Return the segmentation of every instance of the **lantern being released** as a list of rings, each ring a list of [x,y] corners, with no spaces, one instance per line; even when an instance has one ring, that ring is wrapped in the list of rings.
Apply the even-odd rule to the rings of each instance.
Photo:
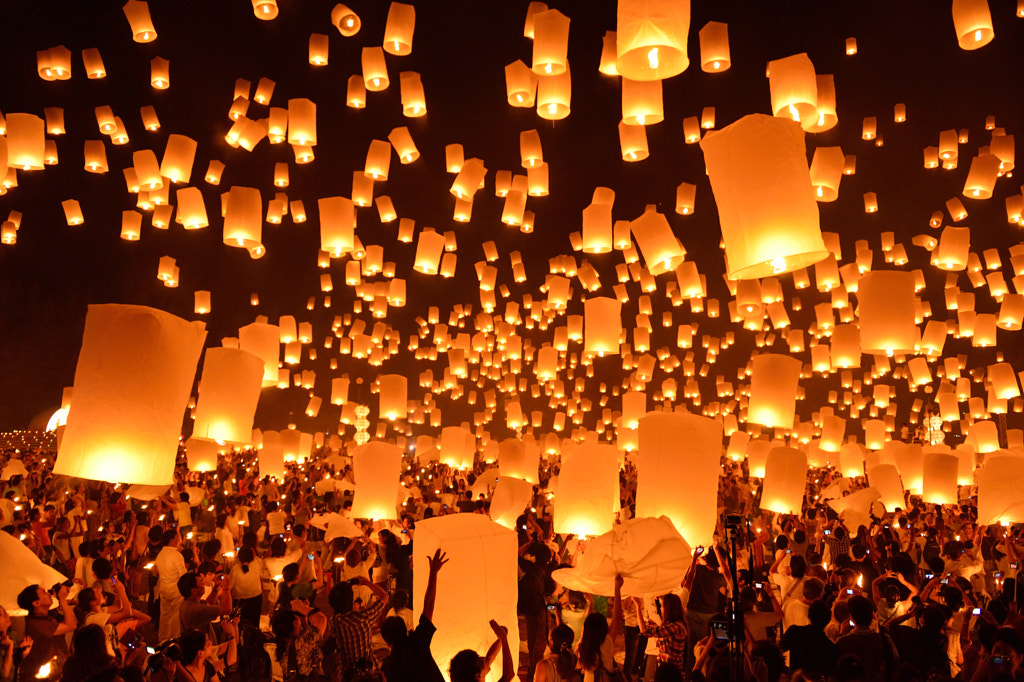
[[[401,449],[391,444],[372,440],[356,449],[353,458],[353,471],[356,481],[356,488],[351,514],[352,518],[380,520],[397,518],[396,500],[402,464],[402,454]]]
[[[211,348],[206,351],[200,385],[199,396],[196,406],[193,436],[246,445],[250,441],[254,416],[264,375],[264,362],[262,358],[245,350],[229,348]]]
[[[794,448],[776,447],[769,451],[766,464],[760,508],[784,514],[798,514],[802,511],[804,494],[807,478],[807,457],[803,452]]]
[[[508,629],[509,642],[519,642],[517,607],[517,536],[515,531],[503,527],[478,514],[455,514],[425,520],[416,524],[416,550],[413,556],[413,601],[417,618],[422,607],[428,572],[427,558],[439,549],[446,554],[448,561],[438,574],[435,606],[432,621],[437,630],[431,642],[431,652],[440,669],[447,672],[452,657],[464,648],[484,653],[494,640],[494,634],[488,623],[492,619]],[[500,676],[500,667],[496,666],[485,680],[495,682]],[[518,646],[512,646],[513,666],[518,666]]]
[[[54,468],[55,473],[89,479],[158,485],[172,482],[182,418],[187,405],[206,333],[202,323],[191,323],[162,311],[140,306],[114,305],[95,305],[89,307],[74,383],[74,397]]]
[[[762,354],[752,358],[753,368],[751,378],[748,418],[749,422],[771,427],[792,428],[801,367],[800,359],[776,354]]]
[[[618,454],[614,446],[588,441],[581,445],[577,453],[562,464],[558,478],[558,486],[554,502],[554,528],[556,533],[571,533],[583,537],[592,537],[611,531],[615,513],[619,505]]]
[[[818,212],[807,163],[803,132],[798,124],[790,120],[752,113],[718,132],[709,132],[700,143],[718,209],[727,260],[727,269],[730,279],[755,279],[800,269],[821,261],[829,255],[820,232]]]

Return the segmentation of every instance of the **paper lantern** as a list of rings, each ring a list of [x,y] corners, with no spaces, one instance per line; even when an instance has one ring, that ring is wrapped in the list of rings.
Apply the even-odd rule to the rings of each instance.
[[[393,520],[397,518],[396,498],[402,466],[402,450],[395,445],[377,441],[371,441],[357,447],[353,455],[353,473],[357,484],[352,506],[351,517],[356,519]]]
[[[501,476],[523,479],[533,484],[538,484],[539,458],[539,449],[525,441],[514,438],[502,440],[498,445],[498,459]],[[516,420],[521,420],[521,413],[517,413]],[[506,412],[510,406],[506,404]]]
[[[69,199],[62,202],[62,207],[64,211],[66,220],[69,226],[81,225],[84,221],[84,219],[80,205],[78,201],[74,199]]]
[[[198,290],[194,292],[194,310],[195,314],[207,314],[211,311],[210,292],[205,290]]]
[[[172,133],[168,138],[160,169],[160,174],[176,183],[181,182],[186,183],[190,182],[191,174],[197,147],[197,141],[182,135]]]
[[[82,57],[83,63],[86,73],[88,79],[98,79],[106,77],[106,72],[100,52],[97,48],[86,48],[82,50]]]
[[[598,69],[600,73],[609,76],[615,76],[619,75],[616,64],[617,59],[616,38],[616,33],[613,31],[606,31],[602,39],[602,50]]]
[[[554,8],[533,14],[534,32],[532,70],[540,76],[549,76],[563,74],[568,68],[567,51],[570,19]]]
[[[567,68],[558,75],[544,76],[539,79],[536,102],[537,114],[542,118],[548,120],[560,120],[566,118],[571,110],[571,71]]]
[[[815,122],[805,127],[808,132],[819,133],[832,129],[838,123],[838,117],[836,111],[836,98],[834,80],[831,74],[816,75],[817,97],[817,118]]]
[[[428,228],[421,231],[417,242],[417,246],[414,269],[425,274],[433,275],[438,273],[439,262],[444,246],[444,236]]]
[[[196,368],[206,335],[203,326],[151,308],[121,305],[93,305],[89,307],[74,383],[74,398],[54,467],[54,473],[87,479],[158,485],[172,482],[182,417],[188,403]]]
[[[169,88],[169,60],[159,57],[154,57],[151,61],[151,84],[154,89],[162,90]]]
[[[994,38],[991,16],[987,0],[953,0],[952,9],[952,16],[959,47],[965,50],[974,50],[988,44]]]
[[[288,100],[288,120],[287,141],[290,145],[301,146],[316,146],[317,142],[316,113],[316,104],[311,100],[304,98],[296,98]]]
[[[84,144],[85,170],[89,172],[98,173],[106,173],[108,169],[105,146],[102,140],[86,140]]]
[[[451,659],[457,652],[468,649],[484,653],[494,640],[494,634],[488,623],[492,619],[508,629],[509,642],[519,642],[518,618],[516,609],[518,600],[517,581],[518,560],[517,533],[476,514],[455,514],[417,522],[416,531],[416,551],[413,557],[413,593],[414,615],[419,618],[429,572],[427,559],[440,549],[449,560],[437,575],[436,596],[432,621],[437,630],[431,642],[431,652],[446,680]],[[500,666],[494,666],[485,680],[495,682],[501,675]],[[518,667],[518,647],[512,646],[513,666]]]
[[[993,154],[981,154],[972,160],[969,172],[962,192],[964,196],[974,199],[986,199],[991,198],[996,180],[1001,170],[1001,160]]]
[[[934,253],[934,265],[942,270],[957,271],[966,269],[970,245],[970,228],[962,227],[946,226],[941,233],[938,246]]]
[[[348,78],[346,100],[347,106],[354,108],[364,108],[366,105],[366,88],[363,79],[357,75],[353,75]]]
[[[311,33],[308,45],[308,60],[311,65],[318,66],[326,66],[329,62],[329,40],[327,34],[315,33]]]
[[[617,55],[616,66],[618,73],[625,78],[637,81],[660,80],[673,77],[685,71],[689,64],[687,46],[690,18],[690,4],[688,0],[619,0],[617,7],[616,42]]]
[[[331,22],[344,37],[351,37],[360,31],[361,21],[357,14],[343,4],[336,4],[332,10],[331,15]]]
[[[839,452],[841,448],[846,429],[846,420],[841,417],[834,415],[822,416],[820,448],[827,452]]]
[[[710,21],[699,31],[699,41],[701,53],[701,65],[702,71],[710,73],[718,73],[729,69],[731,65],[731,58],[728,37],[728,27],[725,23]]]
[[[650,413],[639,421],[638,471],[636,497],[636,517],[651,517],[667,516],[690,546],[710,544],[716,525],[717,495],[723,432],[721,423],[711,419],[683,412]],[[677,481],[687,480],[687,495],[680,495]],[[681,456],[680,446],[685,443],[685,456]]]
[[[7,113],[6,118],[6,134],[7,166],[25,171],[42,170],[44,166],[45,146],[45,123],[43,119],[32,114],[18,113]]]
[[[959,461],[957,456],[941,452],[928,452],[923,455],[923,477],[922,500],[930,504],[954,504],[958,503],[957,488]]]
[[[624,161],[633,162],[643,160],[649,156],[649,151],[645,126],[631,126],[620,120],[618,127],[621,153]]]
[[[538,77],[521,59],[509,64],[505,68],[507,101],[512,107],[532,108],[535,104],[536,93],[538,82]]]
[[[389,142],[380,140],[371,140],[366,157],[364,169],[364,175],[371,178],[375,181],[387,181],[392,148]]]
[[[817,79],[814,71],[814,67],[806,53],[801,53],[781,59],[770,61],[768,65],[768,73],[773,115],[798,122],[806,130],[817,123],[818,118],[817,111]]]
[[[857,291],[861,349],[864,353],[892,355],[913,352],[917,341],[918,331],[915,322],[916,299],[915,294],[915,277],[913,273],[897,271],[870,271],[858,280]]]
[[[837,200],[839,185],[841,180],[844,161],[844,155],[840,147],[819,147],[815,149],[810,168],[811,182],[815,192],[815,199],[820,202],[831,202]]]
[[[1008,399],[1020,396],[1020,389],[1017,381],[1017,377],[1013,367],[1006,362],[1001,362],[988,366],[988,377],[990,381],[997,398],[1002,399]]]
[[[130,25],[134,41],[140,43],[146,43],[151,42],[156,39],[157,35],[151,19],[147,2],[139,0],[129,0],[123,7],[123,11]]]
[[[233,186],[228,192],[225,204],[224,215],[223,242],[227,245],[247,249],[251,258],[258,259],[264,255],[265,249],[261,241],[262,233],[262,200],[259,190],[254,188]]]
[[[407,403],[408,399],[407,376],[397,374],[388,374],[379,376],[379,386],[380,406],[379,413],[382,418],[392,421],[399,419],[404,419],[407,415]]]
[[[728,266],[728,274],[731,279],[754,279],[799,269],[820,261],[829,255],[821,236],[816,205],[808,171],[802,131],[790,121],[757,114],[749,115],[720,131],[710,133],[700,142],[719,212]]]
[[[968,432],[968,437],[974,444],[978,453],[990,453],[999,450],[999,441],[998,428],[995,422],[988,419],[983,419],[974,422],[971,426]]]
[[[800,360],[792,357],[774,354],[762,354],[752,358],[751,384],[747,418],[749,422],[771,427],[792,428],[801,366]]]
[[[900,477],[899,471],[894,464],[884,463],[869,468],[867,473],[869,485],[878,491],[881,496],[881,500],[887,512],[894,512],[897,508],[902,509],[906,508],[903,486]]]
[[[260,477],[269,476],[283,482],[286,474],[284,448],[280,441],[280,433],[266,430],[263,434],[264,440],[263,447],[258,450],[258,467]]]
[[[411,53],[415,21],[415,7],[408,4],[393,2],[389,6],[384,33],[383,46],[384,50],[390,54],[402,56]]]
[[[502,476],[497,478],[490,504],[489,511],[492,521],[508,529],[515,530],[515,523],[519,516],[523,514],[527,506],[531,503],[534,493],[533,484],[520,478]]]
[[[277,0],[252,0],[253,12],[256,18],[263,20],[274,20],[278,15],[278,11]]]
[[[318,208],[320,217],[321,237],[321,249],[329,252],[332,258],[337,258],[352,250],[354,246],[355,208],[352,200],[344,197],[336,196],[318,199]]]
[[[603,297],[597,297],[584,300],[584,352],[595,353],[602,356],[606,353],[619,353],[619,340],[622,328],[621,315],[621,303],[617,298]]]
[[[217,470],[218,456],[218,446],[217,441],[203,438],[191,437],[185,441],[185,451],[189,472],[208,472]]]
[[[238,444],[248,444],[251,439],[253,420],[265,372],[265,364],[263,358],[245,350],[229,348],[209,348],[205,355],[198,400],[196,404],[193,436]]]
[[[575,534],[583,538],[596,536],[611,531],[619,505],[618,454],[613,446],[599,444],[595,441],[588,440],[581,445],[578,452],[562,464],[558,478],[558,485],[554,503],[554,532]]]
[[[646,267],[655,276],[674,270],[685,259],[685,253],[675,236],[665,216],[651,208],[630,223],[630,229],[637,242],[640,251],[644,256]]]
[[[896,466],[899,469],[904,488],[920,495],[923,485],[923,450],[920,444],[908,444],[897,441],[889,441],[886,448],[886,452],[892,452]]]
[[[803,507],[803,500],[807,478],[807,458],[804,452],[794,448],[782,447],[774,447],[768,453],[762,490],[760,508],[784,514],[801,514]]]
[[[638,81],[622,78],[622,118],[624,123],[628,125],[654,125],[664,120],[664,110],[662,96],[662,84],[660,80]]]
[[[367,90],[374,92],[382,91],[388,88],[390,83],[383,49],[379,47],[363,47],[361,53],[362,73],[365,86]]]
[[[454,468],[463,469],[472,467],[475,455],[475,438],[470,431],[462,427],[450,426],[442,429],[438,445],[440,453],[440,462]]]
[[[263,387],[277,385],[278,369],[280,361],[280,334],[278,326],[257,322],[246,326],[239,328],[239,346],[241,350],[246,351],[262,359],[264,363]]]
[[[135,241],[140,240],[142,215],[136,211],[128,210],[122,211],[122,221],[120,237],[127,241]]]

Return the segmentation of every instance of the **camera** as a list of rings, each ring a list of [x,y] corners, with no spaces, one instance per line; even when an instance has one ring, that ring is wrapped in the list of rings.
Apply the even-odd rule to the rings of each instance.
[[[731,628],[729,622],[718,620],[712,620],[709,624],[713,639],[717,642],[726,642],[731,640]]]
[[[824,535],[828,536],[832,534],[832,531],[829,529],[825,529],[823,532]]]

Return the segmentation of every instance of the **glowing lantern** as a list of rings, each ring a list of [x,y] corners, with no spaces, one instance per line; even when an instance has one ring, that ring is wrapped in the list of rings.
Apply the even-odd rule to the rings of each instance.
[[[816,75],[817,95],[817,120],[804,128],[809,132],[818,133],[827,131],[834,127],[838,121],[836,110],[836,98],[834,80],[831,74]]]
[[[419,117],[425,115],[427,111],[425,103],[425,98],[420,74],[416,72],[400,72],[400,91],[403,110],[403,114],[407,117]]]
[[[414,267],[416,271],[431,275],[438,274],[438,268],[445,241],[444,236],[427,227],[421,231],[418,239]]]
[[[752,358],[753,369],[751,375],[750,395],[748,406],[748,422],[773,427],[792,428],[801,366],[800,360],[792,357],[774,354],[762,354]]]
[[[266,253],[261,241],[262,231],[262,200],[258,189],[234,186],[227,193],[224,216],[223,241],[227,246],[234,246],[247,249],[251,258],[257,259]]]
[[[364,169],[364,175],[371,178],[375,181],[387,181],[392,148],[389,142],[380,140],[371,140],[366,157]]]
[[[785,447],[775,447],[769,451],[766,464],[760,506],[764,509],[784,514],[799,514],[802,510],[807,478],[807,457],[801,450]]]
[[[664,111],[662,93],[662,84],[661,80],[637,81],[622,77],[622,121],[628,125],[654,125],[664,120]]]
[[[822,417],[822,425],[821,432],[820,447],[823,451],[830,452],[839,452],[841,448],[846,429],[846,420],[836,415],[829,415]]]
[[[321,237],[321,249],[329,252],[332,257],[336,258],[352,250],[354,246],[355,208],[352,200],[344,197],[337,196],[318,199],[318,208],[320,217]]]
[[[918,331],[915,322],[915,278],[913,273],[897,271],[871,271],[862,276],[858,282],[857,294],[861,341],[861,348],[864,353],[893,355],[914,352]]]
[[[970,244],[970,228],[962,227],[946,226],[940,236],[938,247],[935,252],[935,266],[941,269],[952,271],[966,270]]]
[[[899,472],[896,466],[890,463],[882,463],[872,467],[867,471],[868,481],[871,487],[877,489],[881,496],[881,501],[887,512],[893,512],[898,508],[902,509],[906,507],[904,496],[904,491]]]
[[[198,438],[193,436],[185,441],[185,451],[189,472],[204,472],[217,471],[218,445],[216,441],[203,438]]]
[[[516,521],[530,503],[533,497],[533,483],[517,478],[501,476],[496,479],[490,504],[489,511],[492,521],[506,528],[514,530]],[[417,455],[420,449],[417,445]]]
[[[200,385],[199,396],[195,410],[195,423],[192,436],[239,444],[248,444],[251,439],[253,420],[265,371],[265,364],[262,358],[245,350],[229,348],[211,348],[206,351]]]
[[[969,440],[973,442],[978,453],[993,453],[999,449],[999,442],[998,429],[996,423],[988,419],[983,419],[974,422],[970,427],[968,434]]]
[[[498,458],[500,474],[503,477],[509,477],[521,479],[534,484],[538,484],[539,459],[540,449],[531,443],[514,438],[510,438],[501,441],[498,445]],[[506,413],[513,411],[518,413],[508,421],[520,421],[522,417],[517,403],[506,403]]]
[[[194,292],[194,310],[195,314],[208,314],[211,309],[211,301],[210,292],[205,290],[198,290]]]
[[[277,0],[252,0],[253,10],[255,17],[262,20],[272,20],[276,18],[278,14]]]
[[[653,207],[649,207],[642,215],[630,223],[630,229],[644,257],[647,268],[654,276],[674,270],[685,259],[685,253],[675,236],[665,216],[657,212]]]
[[[167,143],[161,163],[160,174],[176,183],[180,182],[189,183],[197,147],[197,141],[182,135],[172,134],[168,136]]]
[[[729,69],[731,65],[731,60],[728,36],[728,27],[725,23],[710,21],[699,32],[699,41],[701,53],[701,65],[702,71],[710,73],[718,73]]]
[[[509,642],[519,641],[517,610],[517,580],[518,560],[516,532],[491,521],[479,514],[456,514],[428,519],[416,524],[416,549],[413,560],[414,581],[412,598],[417,619],[422,607],[428,571],[427,559],[440,549],[449,560],[437,576],[436,597],[432,620],[438,631],[432,639],[430,649],[439,669],[447,671],[452,657],[460,651],[467,649],[484,652],[494,640],[494,633],[488,623],[491,619],[508,628]],[[501,674],[496,666],[484,680],[495,682]],[[518,666],[518,647],[512,646],[513,666]],[[467,600],[466,595],[472,593],[473,599]]]
[[[81,225],[84,221],[84,219],[80,205],[78,201],[74,199],[69,199],[62,202],[62,207],[64,211],[67,223],[70,226]]]
[[[97,48],[86,48],[82,50],[82,57],[83,63],[86,73],[88,79],[98,79],[106,77],[106,71],[100,54]]]
[[[1014,368],[1010,365],[1004,362],[989,365],[988,370],[988,377],[990,381],[997,398],[1002,399],[1008,399],[1020,396],[1020,390]]]
[[[920,444],[907,444],[896,441],[889,441],[886,450],[893,450],[895,463],[900,472],[904,488],[919,493],[923,486],[923,450]]]
[[[886,432],[884,420],[878,419],[869,419],[864,422],[865,443],[867,447],[873,450],[879,450],[883,449],[886,441]]]
[[[206,335],[202,326],[151,308],[121,305],[94,305],[89,307],[74,383],[74,397],[54,467],[54,473],[87,479],[158,485],[172,482],[182,417],[188,403],[196,368]]]
[[[987,0],[953,0],[952,11],[954,26],[960,48],[966,50],[973,50],[982,47],[990,42],[994,36],[990,11]]]
[[[815,125],[818,119],[817,110],[817,79],[814,71],[814,67],[806,53],[802,53],[769,62],[768,71],[773,116],[781,117],[798,122],[806,130]]]
[[[975,199],[986,199],[991,198],[996,180],[1000,173],[1001,163],[999,158],[993,154],[982,154],[973,158],[963,191],[964,196]]]
[[[696,188],[694,184],[683,182],[677,187],[676,198],[676,213],[682,215],[689,215],[694,212]]]
[[[683,412],[650,413],[639,421],[638,473],[636,497],[636,516],[641,517],[669,517],[681,535],[692,545],[707,545],[713,536],[716,523],[717,493],[723,434],[721,423],[711,419]],[[688,495],[680,495],[678,488],[672,481],[688,480]],[[679,443],[687,443],[687,457],[679,457]]]
[[[102,140],[86,140],[84,144],[85,170],[89,172],[98,173],[106,173],[108,169],[105,146]]]
[[[828,202],[835,201],[838,197],[838,191],[842,175],[844,160],[844,155],[840,147],[819,147],[815,149],[810,168],[810,176],[816,200],[820,202]]]
[[[455,426],[442,428],[438,445],[440,452],[440,462],[454,468],[463,469],[472,467],[475,453],[475,439],[472,433],[466,428]]]
[[[355,108],[364,108],[366,105],[366,88],[363,80],[359,75],[354,75],[349,78],[347,86],[346,102],[348,107]]]
[[[43,119],[32,114],[18,113],[7,113],[6,118],[6,130],[7,166],[25,171],[42,170],[44,166],[45,146],[45,123]]]
[[[316,104],[309,99],[301,98],[288,100],[288,121],[287,142],[292,145],[299,146],[316,146],[317,142],[316,117]]]
[[[404,419],[407,415],[407,404],[408,398],[407,377],[403,375],[393,374],[379,376],[379,386],[380,406],[379,413],[382,418],[392,421],[399,419]]]
[[[264,446],[258,450],[258,468],[260,477],[270,476],[280,481],[284,480],[286,472],[284,450],[277,432],[263,432],[264,440]]]
[[[331,15],[331,22],[344,37],[351,37],[360,31],[361,21],[357,14],[343,4],[336,4],[332,10]]]
[[[583,537],[592,537],[611,531],[619,504],[618,453],[614,447],[588,440],[583,443],[575,454],[563,463],[558,478],[558,485],[554,507],[554,533],[570,533]]]
[[[151,42],[156,39],[157,35],[151,19],[147,2],[140,0],[129,0],[123,7],[123,11],[130,25],[132,32],[134,41],[140,43],[146,43]]]
[[[558,75],[544,76],[539,79],[536,105],[538,117],[548,120],[560,120],[566,118],[571,110],[571,71],[567,68]]]
[[[135,241],[139,240],[141,233],[141,227],[142,215],[136,211],[128,210],[122,211],[122,223],[121,227],[120,238],[129,241]]]
[[[617,298],[603,297],[596,297],[584,300],[584,352],[602,354],[619,352],[619,340],[622,328],[621,315],[621,308],[622,304]]]
[[[411,53],[415,22],[415,6],[396,2],[392,2],[389,7],[384,33],[383,46],[384,50],[390,54],[401,56],[407,55]]]
[[[327,34],[315,33],[311,33],[308,45],[308,60],[311,65],[318,66],[326,66],[329,62],[329,40]]]
[[[153,88],[160,90],[169,88],[169,60],[159,57],[154,57],[151,61],[151,84]]]
[[[928,452],[923,455],[923,479],[922,498],[924,502],[931,504],[954,504],[958,501],[957,490],[958,480],[959,458],[955,455],[942,452]]]
[[[687,46],[690,18],[690,5],[688,1],[660,0],[619,0],[617,8],[616,43],[617,54],[616,67],[619,74],[625,78],[638,81],[660,80],[673,77],[685,71],[689,64]]]
[[[978,522],[993,525],[1000,523],[1008,524],[1024,520],[1024,486],[1020,485],[1024,477],[1024,458],[1004,452],[985,457],[984,465],[975,472],[975,480],[977,484],[978,504]]]
[[[639,161],[645,159],[649,156],[649,151],[645,126],[634,126],[628,125],[622,120],[618,126],[620,145],[623,160],[630,162]]]
[[[821,236],[817,210],[807,165],[802,132],[792,122],[763,115],[749,115],[720,131],[710,133],[700,142],[718,207],[728,265],[728,274],[731,279],[754,279],[799,269],[822,260],[829,255]]]
[[[533,14],[534,32],[532,71],[541,76],[549,76],[562,74],[568,69],[567,50],[570,19],[557,10],[551,9]]]
[[[351,516],[358,519],[389,520],[397,519],[396,498],[402,466],[402,450],[395,445],[376,441],[371,441],[356,448],[353,457],[353,471],[357,486],[353,500]]]
[[[374,92],[382,91],[388,88],[390,83],[383,49],[379,47],[363,47],[361,56],[363,80],[367,90]]]
[[[520,60],[508,64],[505,68],[506,86],[506,93],[508,102],[512,107],[532,108],[535,104],[536,93],[538,82],[538,77],[527,65]]]

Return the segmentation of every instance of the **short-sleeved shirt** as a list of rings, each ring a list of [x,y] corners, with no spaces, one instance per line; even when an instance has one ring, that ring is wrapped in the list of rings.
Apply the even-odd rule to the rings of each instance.
[[[205,631],[220,614],[220,607],[187,599],[182,603],[180,613],[182,630],[198,629]]]
[[[681,671],[684,669],[684,659],[688,641],[687,632],[684,624],[680,622],[671,622],[648,629],[647,636],[657,638],[658,661],[671,664]]]
[[[364,609],[333,616],[331,623],[332,631],[336,641],[339,657],[339,663],[342,671],[350,669],[359,659],[369,657],[371,653],[371,641],[372,629],[380,618],[387,606],[386,602],[376,598]]]
[[[60,624],[55,618],[49,616],[39,617],[30,615],[25,618],[25,636],[30,637],[33,643],[22,663],[21,679],[33,679],[39,668],[48,661],[56,657],[58,666],[62,666],[68,655],[66,640],[63,635],[54,635]]]
[[[422,680],[432,682],[444,680],[430,651],[431,640],[436,629],[430,620],[421,614],[418,626],[409,634],[405,640],[392,648],[391,653],[383,662],[381,668],[387,680]]]

